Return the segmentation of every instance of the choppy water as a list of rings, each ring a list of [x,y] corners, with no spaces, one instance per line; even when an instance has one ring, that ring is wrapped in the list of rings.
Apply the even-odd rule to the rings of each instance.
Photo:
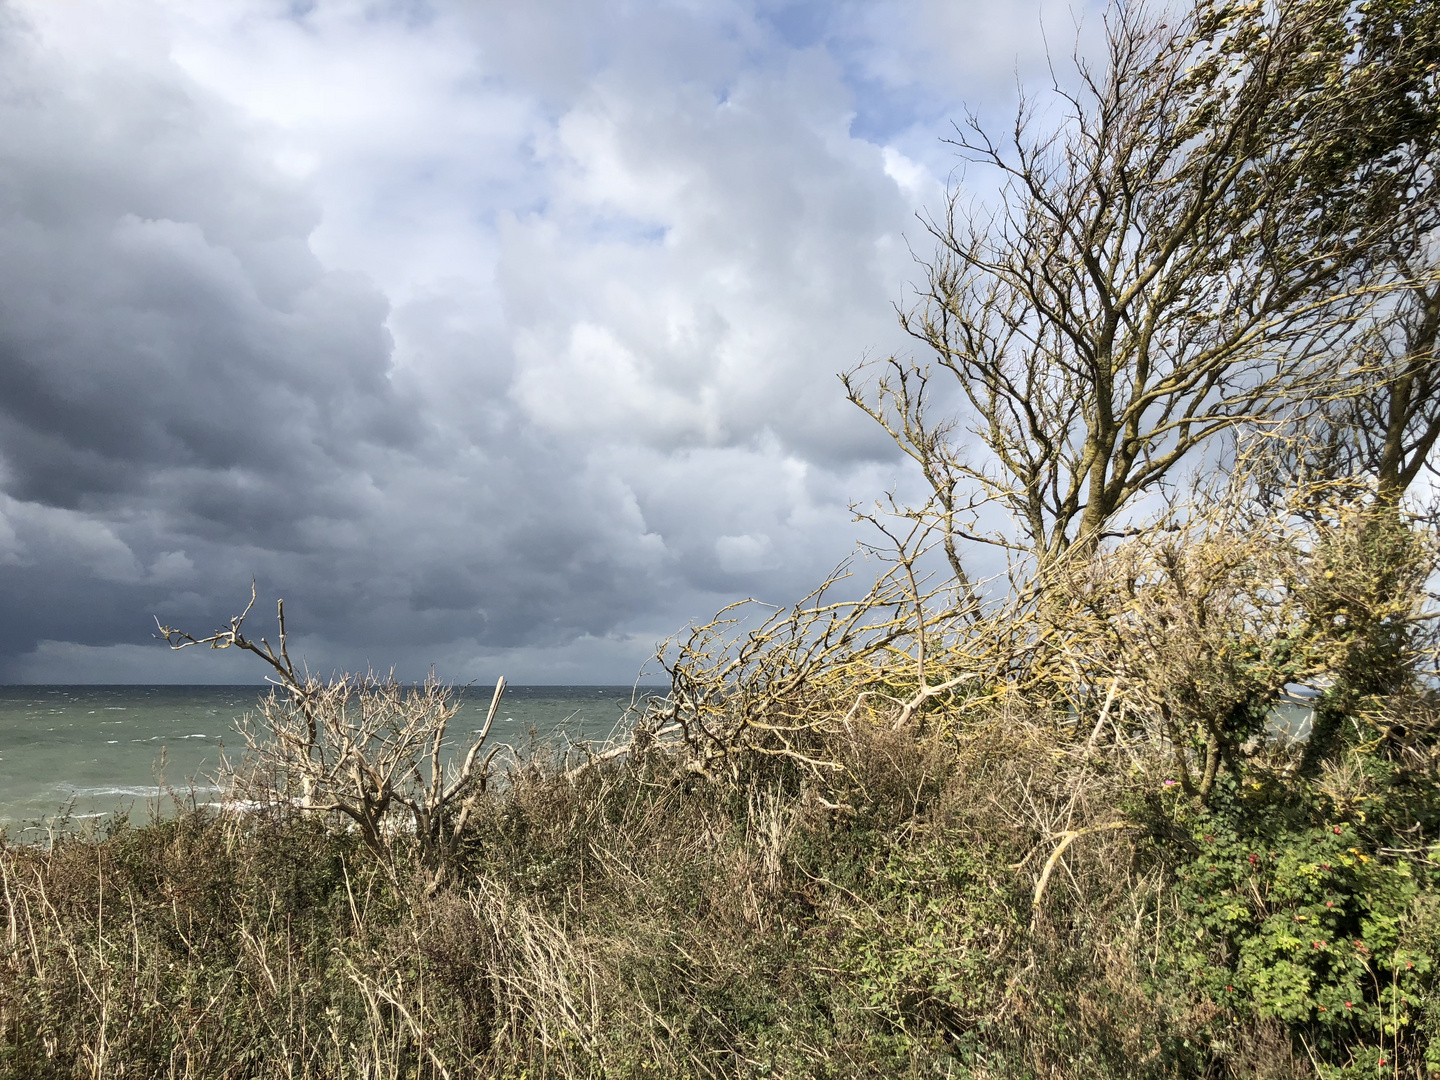
[[[222,747],[239,748],[233,721],[254,705],[265,688],[253,686],[0,686],[0,826],[13,836],[69,806],[76,821],[101,816],[128,807],[135,818],[145,815],[167,785],[181,791],[193,785],[201,798],[213,791],[209,778],[218,765]],[[491,738],[504,742],[524,743],[532,728],[541,739],[562,735],[576,741],[608,738],[631,700],[632,688],[609,686],[507,687]],[[460,737],[483,724],[493,688],[476,686],[465,693],[465,704],[450,729]]]

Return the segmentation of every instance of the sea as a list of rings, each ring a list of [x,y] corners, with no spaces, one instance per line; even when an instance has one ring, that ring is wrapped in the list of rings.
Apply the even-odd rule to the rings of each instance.
[[[241,744],[234,723],[266,693],[265,686],[27,686],[0,686],[0,829],[12,839],[32,838],[55,828],[69,829],[94,824],[123,811],[134,821],[173,811],[175,797],[213,802],[218,792],[214,777],[224,752],[234,758]],[[519,747],[604,741],[623,730],[628,706],[659,688],[619,686],[507,686],[489,740]],[[450,741],[457,743],[483,724],[494,687],[474,686],[459,691],[464,705],[450,725]]]

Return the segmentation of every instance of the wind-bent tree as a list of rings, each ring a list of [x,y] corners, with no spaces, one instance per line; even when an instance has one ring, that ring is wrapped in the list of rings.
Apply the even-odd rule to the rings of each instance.
[[[1407,299],[1399,323],[1398,350],[1388,353],[1376,391],[1357,398],[1357,435],[1377,478],[1380,499],[1397,503],[1429,462],[1429,455],[1440,435],[1440,283],[1428,282],[1416,285]]]
[[[1405,283],[1392,258],[1396,222],[1412,218],[1418,142],[1430,117],[1410,115],[1415,86],[1417,50],[1397,25],[1426,21],[1419,2],[1356,5],[1345,0],[1289,0],[1273,6],[1202,1],[1187,11],[1162,13],[1122,2],[1108,13],[1106,68],[1100,73],[1079,61],[1079,91],[1054,88],[1066,111],[1059,127],[1041,133],[1027,104],[1004,141],[992,138],[973,115],[953,141],[968,164],[994,169],[1002,180],[997,203],[987,212],[954,195],[943,220],[926,222],[938,246],[919,305],[901,318],[964,392],[984,454],[971,459],[957,443],[958,421],[933,422],[926,412],[935,370],[892,357],[872,391],[854,371],[844,376],[847,391],[923,469],[957,574],[959,538],[1002,543],[1050,564],[1077,543],[1092,550],[1139,495],[1162,488],[1179,463],[1220,432],[1275,416],[1284,403],[1328,385],[1384,298]],[[1018,525],[1018,534],[980,530],[975,512],[984,502],[1004,507]],[[1432,391],[1423,378],[1409,385],[1428,403]]]
[[[1372,483],[1377,506],[1393,512],[1421,473],[1430,466],[1430,456],[1440,438],[1440,276],[1433,272],[1411,285],[1382,320],[1357,344],[1353,379],[1328,398],[1314,416],[1303,419],[1294,434],[1294,466],[1316,476],[1334,480],[1363,479]]]
[[[1369,479],[1381,506],[1394,509],[1424,469],[1440,434],[1440,182],[1440,5],[1415,3],[1410,0],[1372,0],[1357,11],[1357,45],[1344,85],[1312,152],[1317,190],[1328,192],[1326,203],[1389,225],[1386,247],[1379,253],[1371,272],[1394,282],[1396,290],[1369,326],[1355,338],[1350,382],[1328,397],[1311,430],[1310,467],[1324,477]]]

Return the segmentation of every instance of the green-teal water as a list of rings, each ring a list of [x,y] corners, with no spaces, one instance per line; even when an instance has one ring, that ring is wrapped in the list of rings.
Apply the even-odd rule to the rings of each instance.
[[[127,807],[136,818],[149,812],[152,803],[164,803],[166,786],[182,793],[193,789],[201,802],[214,795],[212,778],[223,748],[234,752],[241,743],[233,731],[236,719],[254,706],[265,687],[244,686],[0,686],[0,826],[16,837],[24,827],[52,819],[67,807],[74,822],[93,819]],[[613,732],[633,698],[630,686],[521,686],[507,688],[491,736],[492,741],[526,743],[532,730],[540,739],[603,740]],[[493,688],[477,686],[463,692],[464,705],[450,726],[452,735],[462,738],[483,724]]]

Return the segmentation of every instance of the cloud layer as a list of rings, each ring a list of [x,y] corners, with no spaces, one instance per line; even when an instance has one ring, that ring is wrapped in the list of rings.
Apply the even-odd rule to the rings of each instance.
[[[913,274],[914,212],[940,206],[952,161],[939,139],[962,99],[1008,108],[1010,84],[1042,55],[1041,20],[1073,38],[1070,16],[1023,5],[997,14],[957,4],[564,3],[505,5],[217,0],[213,3],[14,0],[0,12],[0,681],[245,680],[259,674],[224,657],[174,657],[149,641],[150,616],[204,630],[233,612],[255,576],[265,596],[282,595],[316,666],[394,665],[411,676],[433,662],[445,677],[557,682],[630,680],[656,638],[744,594],[784,601],[803,594],[855,541],[847,507],[904,476],[884,442],[842,398],[833,374],[867,356],[904,348],[891,312]]]

